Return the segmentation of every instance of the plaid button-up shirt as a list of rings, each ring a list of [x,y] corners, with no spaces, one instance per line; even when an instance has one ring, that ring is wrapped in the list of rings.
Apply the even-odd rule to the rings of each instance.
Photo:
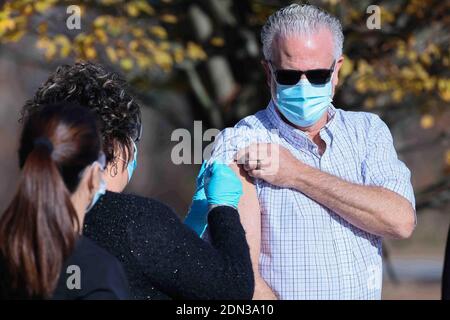
[[[262,235],[260,261],[260,271],[264,279],[280,299],[380,299],[382,278],[382,239],[351,224],[334,212],[297,190],[277,187],[259,179],[254,179],[261,210]],[[345,111],[330,105],[328,109],[329,120],[319,134],[326,144],[326,151],[320,156],[317,145],[310,140],[305,133],[285,123],[276,111],[274,106],[271,102],[267,108],[243,119],[233,128],[225,129],[217,138],[209,163],[213,161],[230,162],[238,150],[254,142],[279,144],[288,149],[299,160],[311,166],[350,182],[362,185],[380,186],[393,191],[406,198],[415,209],[415,201],[408,168],[398,159],[388,127],[377,115],[371,113]]]

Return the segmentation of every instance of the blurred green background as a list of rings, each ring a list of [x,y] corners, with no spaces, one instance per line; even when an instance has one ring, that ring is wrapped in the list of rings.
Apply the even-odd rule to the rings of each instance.
[[[262,68],[259,32],[267,17],[277,9],[295,1],[269,0],[157,0],[37,1],[0,1],[0,137],[2,178],[0,182],[0,210],[4,209],[11,197],[19,174],[16,153],[20,125],[17,121],[22,105],[57,66],[81,59],[96,61],[123,74],[130,84],[130,90],[143,106],[144,136],[139,146],[138,170],[127,190],[164,201],[174,208],[182,219],[187,211],[193,191],[197,165],[175,165],[170,161],[171,149],[178,143],[171,141],[171,132],[178,127],[193,130],[194,120],[202,120],[203,130],[232,126],[243,117],[265,107],[269,99]],[[450,45],[450,2],[429,0],[355,1],[324,0],[309,2],[325,9],[337,16],[343,24],[345,37],[344,49],[345,61],[340,73],[340,83],[334,101],[335,106],[347,110],[363,110],[379,114],[391,129],[399,156],[410,167],[417,202],[418,226],[412,238],[404,241],[384,241],[389,257],[384,278],[383,298],[388,299],[436,299],[440,297],[440,281],[445,242],[450,219]],[[69,5],[77,5],[81,10],[81,29],[72,31],[67,26]],[[381,28],[370,30],[366,23],[370,15],[366,10],[372,4],[380,8]]]

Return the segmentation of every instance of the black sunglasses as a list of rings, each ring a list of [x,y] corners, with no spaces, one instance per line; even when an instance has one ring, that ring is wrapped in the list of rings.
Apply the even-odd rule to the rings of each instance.
[[[272,71],[275,76],[276,82],[282,85],[293,85],[297,84],[300,80],[302,75],[304,74],[310,83],[316,85],[322,85],[327,83],[331,78],[332,73],[335,65],[335,60],[330,68],[331,69],[316,69],[304,71],[298,70],[288,69],[284,69],[274,70],[274,67],[271,61],[268,61]]]

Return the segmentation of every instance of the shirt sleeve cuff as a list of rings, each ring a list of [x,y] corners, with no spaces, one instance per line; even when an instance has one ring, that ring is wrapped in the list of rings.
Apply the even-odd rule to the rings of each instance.
[[[417,223],[417,218],[415,204],[415,198],[414,194],[413,189],[410,183],[400,180],[390,180],[384,183],[383,182],[382,188],[383,187],[398,194],[408,200],[412,207],[414,212],[414,216],[415,226]]]

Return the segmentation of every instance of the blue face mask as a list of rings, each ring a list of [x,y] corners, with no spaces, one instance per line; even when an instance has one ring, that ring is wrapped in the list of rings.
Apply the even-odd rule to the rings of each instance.
[[[133,142],[134,151],[133,160],[128,162],[127,168],[128,176],[128,181],[129,183],[132,177],[133,173],[137,166],[137,147],[134,141]]]
[[[299,83],[295,85],[283,85],[276,83],[276,95],[275,103],[279,110],[287,120],[296,125],[302,127],[309,127],[319,120],[327,109],[332,100],[332,83],[331,79],[326,84],[320,85],[313,85],[306,79],[301,79]]]

